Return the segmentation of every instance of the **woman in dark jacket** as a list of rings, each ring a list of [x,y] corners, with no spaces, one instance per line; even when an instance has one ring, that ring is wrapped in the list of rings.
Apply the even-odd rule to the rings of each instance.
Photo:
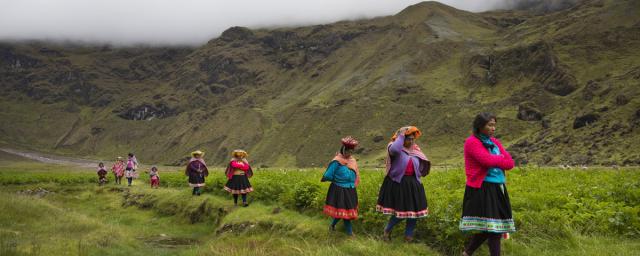
[[[198,150],[193,152],[192,153],[192,157],[187,165],[185,173],[189,178],[188,180],[189,184],[193,189],[192,191],[192,195],[201,195],[201,188],[205,186],[205,179],[208,175],[208,170],[205,162],[202,158],[205,152]]]

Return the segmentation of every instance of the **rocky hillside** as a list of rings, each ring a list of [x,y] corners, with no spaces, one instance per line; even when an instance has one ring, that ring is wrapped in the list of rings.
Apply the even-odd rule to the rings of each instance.
[[[207,152],[206,160],[222,165],[233,148],[245,148],[257,166],[323,166],[338,148],[340,136],[353,135],[362,141],[358,154],[362,165],[380,166],[386,143],[395,128],[409,124],[418,125],[425,133],[420,143],[435,164],[461,163],[463,141],[469,133],[473,116],[480,111],[493,111],[499,115],[499,136],[521,163],[554,164],[640,164],[640,1],[588,0],[554,11],[540,9],[470,13],[435,2],[425,2],[411,6],[393,16],[305,27],[261,30],[233,27],[204,45],[194,48],[131,47],[127,48],[54,44],[43,42],[0,42],[0,119],[0,142],[6,146],[67,154],[107,157],[136,152],[144,163],[182,164],[188,152],[197,148]]]

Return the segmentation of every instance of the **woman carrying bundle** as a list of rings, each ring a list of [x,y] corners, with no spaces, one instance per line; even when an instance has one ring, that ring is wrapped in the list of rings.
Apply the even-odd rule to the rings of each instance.
[[[138,178],[138,174],[136,171],[138,167],[138,163],[137,159],[133,153],[129,153],[125,171],[125,177],[127,178],[128,186],[131,186],[134,178]]]
[[[420,130],[414,126],[407,126],[397,130],[387,148],[386,169],[387,174],[380,189],[376,210],[387,215],[391,215],[389,221],[384,230],[383,237],[385,240],[389,240],[393,227],[402,220],[406,218],[405,241],[409,242],[413,240],[414,231],[418,218],[422,218],[428,215],[427,201],[424,188],[420,178],[427,175],[430,169],[430,162],[419,147],[415,142],[421,135]]]

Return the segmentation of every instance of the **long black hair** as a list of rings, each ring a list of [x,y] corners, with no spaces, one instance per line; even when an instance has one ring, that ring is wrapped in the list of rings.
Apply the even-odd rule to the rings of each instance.
[[[497,118],[495,114],[487,112],[483,112],[476,115],[476,116],[473,122],[473,134],[477,136],[481,133],[482,129],[486,126],[487,122],[488,124],[491,120],[495,120],[497,123]]]

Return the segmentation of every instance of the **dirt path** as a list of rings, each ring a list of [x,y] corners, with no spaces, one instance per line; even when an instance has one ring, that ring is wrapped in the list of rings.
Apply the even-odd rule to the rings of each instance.
[[[95,160],[75,158],[54,155],[42,153],[19,150],[4,148],[0,148],[0,151],[10,154],[41,162],[48,163],[58,164],[63,165],[72,165],[82,167],[95,167],[100,160]],[[101,161],[106,163],[109,161]]]

